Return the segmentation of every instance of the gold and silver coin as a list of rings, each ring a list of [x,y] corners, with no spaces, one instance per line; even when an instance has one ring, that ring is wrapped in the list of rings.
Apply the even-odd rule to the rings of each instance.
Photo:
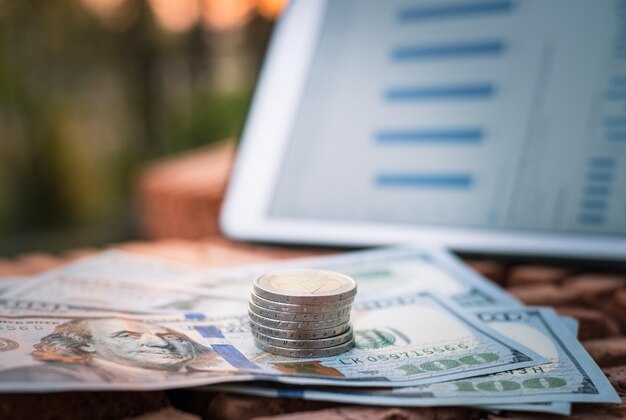
[[[350,312],[357,290],[357,284],[353,279],[343,274],[320,270],[292,269],[267,274],[255,279],[250,299],[248,312],[251,330],[256,346],[262,350],[282,356],[304,358],[333,356],[349,350],[354,346],[354,335],[350,323]]]
[[[349,330],[351,327],[349,323],[345,323],[334,327],[324,329],[312,330],[289,330],[266,327],[257,323],[250,319],[250,326],[253,333],[256,331],[268,336],[279,338],[299,340],[322,339],[342,334]]]
[[[317,305],[301,304],[292,304],[272,301],[261,297],[252,292],[250,297],[250,301],[261,307],[272,310],[283,312],[292,312],[303,313],[312,312],[316,313],[325,312],[332,312],[341,308],[350,307],[354,300],[354,297],[346,300],[330,303]]]
[[[255,340],[255,345],[260,349],[276,355],[297,358],[314,358],[334,356],[345,352],[351,349],[354,344],[352,340],[343,344],[331,347],[316,349],[311,349],[291,348],[271,345],[259,340]]]
[[[353,330],[349,327],[348,330],[344,333],[326,338],[301,340],[297,339],[287,339],[268,336],[256,331],[252,332],[253,337],[268,344],[281,347],[309,349],[324,348],[337,346],[354,340]]]
[[[349,316],[351,310],[350,306],[340,308],[330,312],[284,312],[270,309],[266,309],[250,301],[249,306],[250,311],[260,316],[267,318],[288,321],[320,321],[327,320]]]
[[[316,305],[337,302],[351,299],[356,295],[357,287],[355,280],[343,274],[328,271],[299,269],[300,270],[287,270],[264,275],[255,280],[253,290],[256,295],[272,301],[295,304],[312,304]]]
[[[334,327],[349,322],[349,314],[338,318],[315,321],[287,321],[268,318],[259,315],[248,309],[249,319],[261,325],[268,327],[280,329],[301,330],[309,330],[324,329]]]

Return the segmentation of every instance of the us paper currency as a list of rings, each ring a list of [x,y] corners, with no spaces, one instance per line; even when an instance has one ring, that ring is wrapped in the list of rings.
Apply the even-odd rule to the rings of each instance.
[[[37,276],[33,280],[15,285],[4,293],[3,297],[25,301],[64,304],[107,310],[135,313],[164,313],[180,311],[200,311],[221,315],[244,313],[247,305],[247,296],[220,295],[218,289],[209,290],[195,287],[195,285],[209,280],[211,274],[191,267],[163,261],[137,254],[115,251],[109,251],[93,257],[84,259]]]
[[[204,270],[163,261],[137,254],[118,251],[111,251],[70,264],[37,277],[35,281],[11,289],[3,296],[16,299],[55,303],[67,303],[101,309],[138,313],[161,313],[181,311],[194,311],[218,315],[245,313],[252,283],[255,277],[263,273],[280,269],[306,267],[342,272],[357,280],[359,287],[357,301],[421,290],[429,290],[449,297],[464,308],[503,306],[519,306],[518,302],[497,286],[485,280],[447,252],[433,248],[402,247],[389,249],[353,252],[336,256],[301,259],[223,270]]]
[[[85,307],[75,306],[68,304],[61,304],[33,301],[0,298],[0,314],[5,315],[27,313],[40,313],[48,315],[55,314],[59,314],[65,312],[74,312],[78,311],[85,312],[95,312],[99,311]]]
[[[289,304],[280,302],[276,302],[265,299],[258,296],[254,293],[251,293],[250,297],[250,301],[260,307],[271,310],[289,313],[315,313],[319,314],[330,313],[340,313],[350,310],[353,302],[353,299],[332,303],[316,305],[294,304]]]
[[[0,392],[36,392],[66,390],[144,390],[183,387],[229,381],[252,379],[252,375],[246,375],[234,368],[219,354],[222,350],[230,359],[236,356],[236,351],[228,352],[229,348],[223,347],[217,349],[203,342],[202,329],[197,319],[187,320],[184,315],[162,315],[142,316],[96,312],[67,312],[59,313],[22,313],[18,315],[4,315],[0,317]]]
[[[478,317],[510,338],[522,339],[551,362],[544,365],[506,371],[496,374],[410,387],[396,388],[380,391],[363,389],[359,390],[346,389],[335,390],[269,387],[237,386],[220,387],[220,389],[265,396],[288,396],[306,399],[376,405],[417,406],[481,406],[507,404],[519,404],[549,402],[567,403],[572,402],[621,402],[620,398],[600,370],[573,335],[563,327],[554,311],[548,308],[522,308],[507,310],[486,310],[478,312]]]
[[[87,257],[53,270],[47,271],[44,275],[51,279],[66,276],[80,278],[84,276],[86,280],[104,280],[123,283],[130,281],[136,283],[144,283],[152,285],[159,285],[171,288],[181,285],[190,286],[206,281],[206,274],[202,275],[201,271],[193,266],[173,262],[137,253],[115,250],[110,250]]]
[[[559,319],[561,323],[570,333],[572,335],[575,337],[579,336],[578,335],[579,323],[577,319],[569,316],[559,316]]]
[[[572,409],[570,403],[564,402],[557,402],[553,401],[551,402],[531,403],[509,404],[478,406],[476,408],[492,411],[525,411],[551,413],[565,415],[569,415]],[[563,326],[569,333],[577,338],[579,325],[578,320],[577,319],[567,316],[558,316],[559,320]],[[557,328],[556,325],[552,328]]]
[[[224,270],[213,270],[208,273],[206,280],[195,285],[218,291],[223,295],[240,296],[249,293],[250,282],[257,276],[266,272],[283,269],[303,267],[327,270],[344,273],[357,281],[359,289],[356,299],[361,301],[382,296],[390,296],[418,290],[426,290],[447,296],[464,308],[503,306],[522,306],[502,289],[475,273],[457,258],[443,250],[431,247],[404,246],[400,247],[345,253],[340,255],[290,260],[276,263],[255,265]]]
[[[28,280],[26,278],[10,277],[0,277],[0,296],[2,296],[12,289],[22,284]]]
[[[348,325],[348,329],[344,332],[330,336],[326,338],[308,339],[287,339],[274,337],[267,335],[265,335],[251,328],[251,332],[254,338],[270,345],[295,349],[312,349],[332,347],[354,341],[354,335],[351,327]]]
[[[246,316],[207,316],[200,313],[139,315],[87,312],[9,314],[0,318],[0,390],[16,392],[82,389],[159,389],[255,379],[297,384],[356,387],[371,386],[406,386],[456,379],[529,366],[545,362],[539,354],[518,344],[483,324],[470,314],[460,311],[444,299],[424,292],[410,297],[381,299],[356,306],[353,317],[357,347],[339,356],[315,359],[292,359],[261,352],[254,344]],[[428,322],[406,322],[422,318]]]

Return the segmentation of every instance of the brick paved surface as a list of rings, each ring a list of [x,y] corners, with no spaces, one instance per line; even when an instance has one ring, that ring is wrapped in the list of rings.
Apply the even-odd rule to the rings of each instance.
[[[361,407],[290,399],[270,399],[186,390],[159,392],[100,392],[45,394],[0,394],[0,418],[69,418],[108,419],[138,416],[142,419],[198,418],[235,419],[255,418],[300,419],[459,419],[486,418],[529,419],[552,418],[543,414],[503,413],[498,415],[462,408],[444,408],[410,409]],[[517,264],[513,265],[493,260],[469,260],[469,265],[482,274],[504,287],[526,304],[554,306],[559,313],[577,318],[580,323],[579,338],[623,398],[624,403],[620,405],[579,405],[574,408],[573,419],[611,419],[626,418],[626,273],[618,270],[596,273],[580,268]],[[179,240],[164,240],[118,244],[111,247],[156,256],[193,265],[225,266],[328,253],[334,250],[289,249],[279,247],[236,244],[222,238],[214,238],[202,241]],[[98,251],[98,249],[69,250],[61,255],[29,254],[0,261],[0,276],[21,276],[56,267]]]

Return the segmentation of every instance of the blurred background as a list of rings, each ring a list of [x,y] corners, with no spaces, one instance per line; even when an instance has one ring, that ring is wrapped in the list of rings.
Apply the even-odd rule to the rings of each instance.
[[[35,249],[49,251],[127,240],[140,236],[132,194],[136,173],[144,162],[236,137],[241,129],[253,87],[273,24],[286,4],[284,0],[35,0],[26,1],[0,0],[0,254],[11,255]]]

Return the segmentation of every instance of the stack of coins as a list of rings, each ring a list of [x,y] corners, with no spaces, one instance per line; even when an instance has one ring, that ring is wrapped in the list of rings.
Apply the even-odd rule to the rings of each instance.
[[[264,275],[255,280],[249,303],[249,317],[252,332],[256,346],[261,350],[281,356],[301,358],[324,357],[340,354],[353,348],[354,339],[350,319],[351,306],[357,291],[356,281],[345,275],[328,271],[299,269],[282,271]]]

